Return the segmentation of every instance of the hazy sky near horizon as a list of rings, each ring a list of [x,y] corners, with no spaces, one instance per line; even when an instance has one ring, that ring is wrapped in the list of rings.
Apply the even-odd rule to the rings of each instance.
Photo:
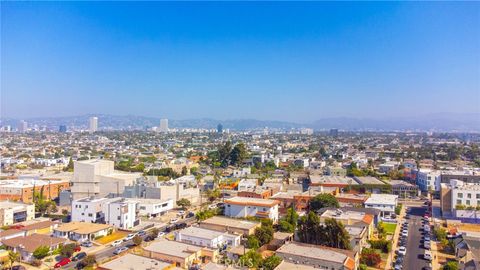
[[[124,115],[129,114],[183,119],[206,117],[219,119],[246,118],[307,122],[326,117],[380,117],[411,116],[440,112],[480,112],[480,3],[470,2],[241,2],[20,2],[1,2],[1,113],[3,117],[27,118],[38,116],[65,116],[92,113]]]

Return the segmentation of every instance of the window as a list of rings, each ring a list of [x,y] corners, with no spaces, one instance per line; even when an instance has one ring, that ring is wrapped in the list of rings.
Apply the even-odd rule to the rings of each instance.
[[[466,200],[466,205],[470,205],[470,200]]]
[[[92,214],[90,213],[87,215],[90,217],[92,217]]]
[[[459,193],[457,194],[458,198],[463,198],[463,193]]]
[[[477,195],[476,193],[476,198],[479,199],[480,199],[480,193],[478,193]]]
[[[457,203],[455,204],[460,205],[462,204],[462,200],[457,200]]]
[[[468,193],[467,196],[467,198],[472,198],[472,194],[470,193]]]

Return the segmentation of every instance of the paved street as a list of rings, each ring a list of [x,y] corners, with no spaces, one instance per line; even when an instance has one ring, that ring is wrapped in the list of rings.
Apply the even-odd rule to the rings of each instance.
[[[407,245],[407,252],[406,257],[404,263],[404,269],[416,269],[420,270],[425,266],[427,266],[428,262],[422,258],[425,251],[423,247],[421,224],[422,226],[422,218],[424,214],[425,209],[421,207],[411,207],[411,215],[409,221],[409,231]]]

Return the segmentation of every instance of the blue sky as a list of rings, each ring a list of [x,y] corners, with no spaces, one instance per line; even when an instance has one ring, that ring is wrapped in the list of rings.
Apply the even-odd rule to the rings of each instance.
[[[220,119],[247,118],[307,122],[326,117],[381,117],[412,116],[440,112],[480,112],[480,3],[468,2],[306,2],[300,3],[278,2],[217,2],[213,3],[185,2],[170,3],[164,2],[1,2],[1,114],[5,117],[63,116],[96,113],[123,115],[130,114],[183,119],[205,117]]]

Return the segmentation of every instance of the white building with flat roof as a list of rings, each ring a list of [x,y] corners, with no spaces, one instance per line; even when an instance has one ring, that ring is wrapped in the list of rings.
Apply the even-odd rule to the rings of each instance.
[[[278,211],[280,201],[276,200],[242,197],[234,197],[224,201],[225,205],[225,209],[224,214],[226,216],[238,218],[252,217],[267,218],[271,219],[274,223],[278,221],[279,212]]]
[[[5,226],[33,219],[35,215],[35,204],[27,204],[19,203],[8,201],[0,201],[0,226]]]
[[[175,240],[184,243],[216,249],[220,248],[224,248],[227,246],[235,247],[240,245],[241,238],[241,234],[231,234],[226,232],[222,232],[198,227],[191,226],[176,232],[175,233]]]
[[[398,204],[398,195],[386,194],[371,194],[371,197],[366,200],[364,204],[365,208],[373,208],[377,209],[381,211],[382,215],[395,213],[395,209]]]
[[[175,203],[174,203],[173,199],[162,200],[158,199],[147,199],[137,198],[133,198],[131,199],[127,199],[127,201],[137,202],[138,206],[139,216],[152,217],[156,217],[164,214],[169,211],[173,209]]]

